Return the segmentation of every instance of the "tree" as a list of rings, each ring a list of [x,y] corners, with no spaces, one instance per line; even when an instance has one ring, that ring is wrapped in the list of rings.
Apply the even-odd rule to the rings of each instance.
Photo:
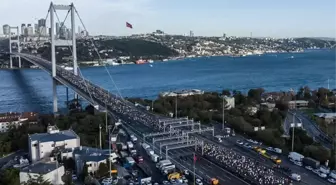
[[[52,183],[50,181],[46,180],[44,180],[43,175],[40,175],[36,177],[37,176],[33,177],[32,178],[31,174],[28,174],[28,181],[24,182],[23,185],[52,185]]]
[[[64,162],[64,166],[66,170],[67,169],[75,170],[76,164],[75,165],[75,160],[71,157],[67,159],[66,159],[62,162]]]
[[[331,153],[330,150],[320,145],[318,146],[314,145],[304,146],[304,150],[303,154],[306,156],[309,156],[319,161],[324,162],[330,158],[331,157]]]
[[[81,178],[83,182],[88,175],[88,165],[86,164],[85,163],[82,170],[81,177]]]
[[[0,172],[0,184],[3,185],[20,185],[19,170],[14,168],[10,168],[6,169]]]
[[[251,99],[256,101],[259,102],[261,101],[261,96],[264,92],[264,89],[260,88],[256,88],[258,89],[250,89],[248,92],[248,97],[251,98]]]
[[[98,168],[97,173],[98,177],[102,177],[108,173],[109,171],[108,165],[105,163],[100,163]]]
[[[227,96],[231,96],[231,94],[230,90],[226,89],[222,91],[222,95]]]

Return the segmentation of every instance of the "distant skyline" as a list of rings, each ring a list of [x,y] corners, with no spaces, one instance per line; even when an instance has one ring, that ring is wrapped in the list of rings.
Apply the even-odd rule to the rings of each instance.
[[[158,29],[170,34],[188,34],[192,30],[195,36],[222,36],[224,32],[228,36],[250,36],[251,31],[254,37],[326,37],[336,38],[336,0],[283,0],[279,1],[267,0],[168,0],[74,0],[56,0],[53,4],[67,4],[74,3],[88,31],[92,35],[114,35],[118,36],[152,32]],[[1,27],[5,24],[12,26],[19,26],[23,23],[37,23],[37,20],[46,16],[50,1],[44,0],[3,0],[6,2],[1,2],[0,11],[0,21]],[[63,22],[66,12],[62,11],[58,11],[59,17]],[[126,28],[125,24],[127,21],[133,25],[133,29]],[[76,25],[76,32],[79,25],[83,27],[77,18]],[[50,27],[49,18],[46,25]],[[70,15],[66,22],[70,23]]]

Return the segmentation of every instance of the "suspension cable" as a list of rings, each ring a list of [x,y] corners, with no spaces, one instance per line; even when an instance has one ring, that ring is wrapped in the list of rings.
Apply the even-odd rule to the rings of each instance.
[[[37,43],[40,43],[40,38],[41,38],[41,35],[42,33],[40,32],[40,30],[38,31],[39,34],[38,35]],[[48,18],[50,12],[50,8],[48,9],[47,15],[45,16],[45,22]],[[45,24],[44,27],[46,29],[47,28]],[[38,28],[39,29],[39,28]]]
[[[85,86],[89,94],[91,99],[93,102],[94,103],[96,103],[96,100],[95,102],[92,96],[89,88],[87,84],[87,81],[82,74],[80,69],[79,67],[77,68],[80,74],[79,76],[83,79],[84,83]],[[60,24],[60,20],[58,15],[55,9],[53,8],[57,19]],[[71,11],[70,8],[65,18],[64,23],[66,19],[69,14],[70,10]],[[69,47],[70,50],[73,55],[73,51],[71,47]],[[66,40],[68,45],[69,45],[69,41],[67,40]]]
[[[105,63],[104,67],[108,74],[110,79],[115,87],[119,96],[120,96],[120,97],[124,102],[124,100],[123,96],[122,96],[120,91],[115,82],[112,76],[106,66],[106,65]],[[98,51],[97,47],[96,47],[92,38],[90,38],[90,42],[91,41],[94,48],[98,56],[100,61],[102,61],[102,59]],[[84,24],[76,8],[75,7],[75,11],[85,31],[88,32],[85,25]]]

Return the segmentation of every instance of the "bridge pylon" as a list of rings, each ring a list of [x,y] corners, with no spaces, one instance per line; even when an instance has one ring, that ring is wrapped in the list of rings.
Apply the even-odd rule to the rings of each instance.
[[[53,91],[53,112],[56,113],[58,112],[57,97],[57,91],[56,85],[57,87],[57,82],[55,78],[56,76],[56,46],[68,46],[72,47],[73,70],[74,75],[78,75],[77,54],[76,42],[76,38],[75,15],[76,11],[74,6],[73,4],[67,5],[59,5],[53,4],[51,1],[49,8],[50,19],[50,23],[51,33],[50,32],[51,40],[51,61],[52,65]],[[56,35],[55,32],[56,27],[55,20],[55,13],[57,17],[57,10],[67,11],[68,13],[71,12],[71,24],[72,40],[61,40],[58,36],[58,34],[59,30],[56,30]],[[62,28],[63,24],[63,22],[61,26]]]
[[[9,53],[12,53],[12,43],[16,43],[17,45],[17,47],[18,51],[16,52],[20,53],[21,52],[20,43],[20,38],[19,27],[14,27],[10,26],[9,29],[10,27],[9,44]],[[14,57],[18,57],[19,66],[17,67],[21,68],[21,58],[20,56],[16,56],[10,55],[10,67],[12,70],[13,66],[13,59]],[[12,30],[15,30],[16,32],[16,37],[14,40],[12,37]]]

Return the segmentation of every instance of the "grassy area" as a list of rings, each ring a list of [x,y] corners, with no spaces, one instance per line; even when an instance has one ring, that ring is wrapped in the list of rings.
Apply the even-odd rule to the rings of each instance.
[[[305,109],[301,109],[302,112],[306,114],[310,117],[312,117],[314,114],[315,113],[319,112],[315,109],[313,108],[307,108]]]

